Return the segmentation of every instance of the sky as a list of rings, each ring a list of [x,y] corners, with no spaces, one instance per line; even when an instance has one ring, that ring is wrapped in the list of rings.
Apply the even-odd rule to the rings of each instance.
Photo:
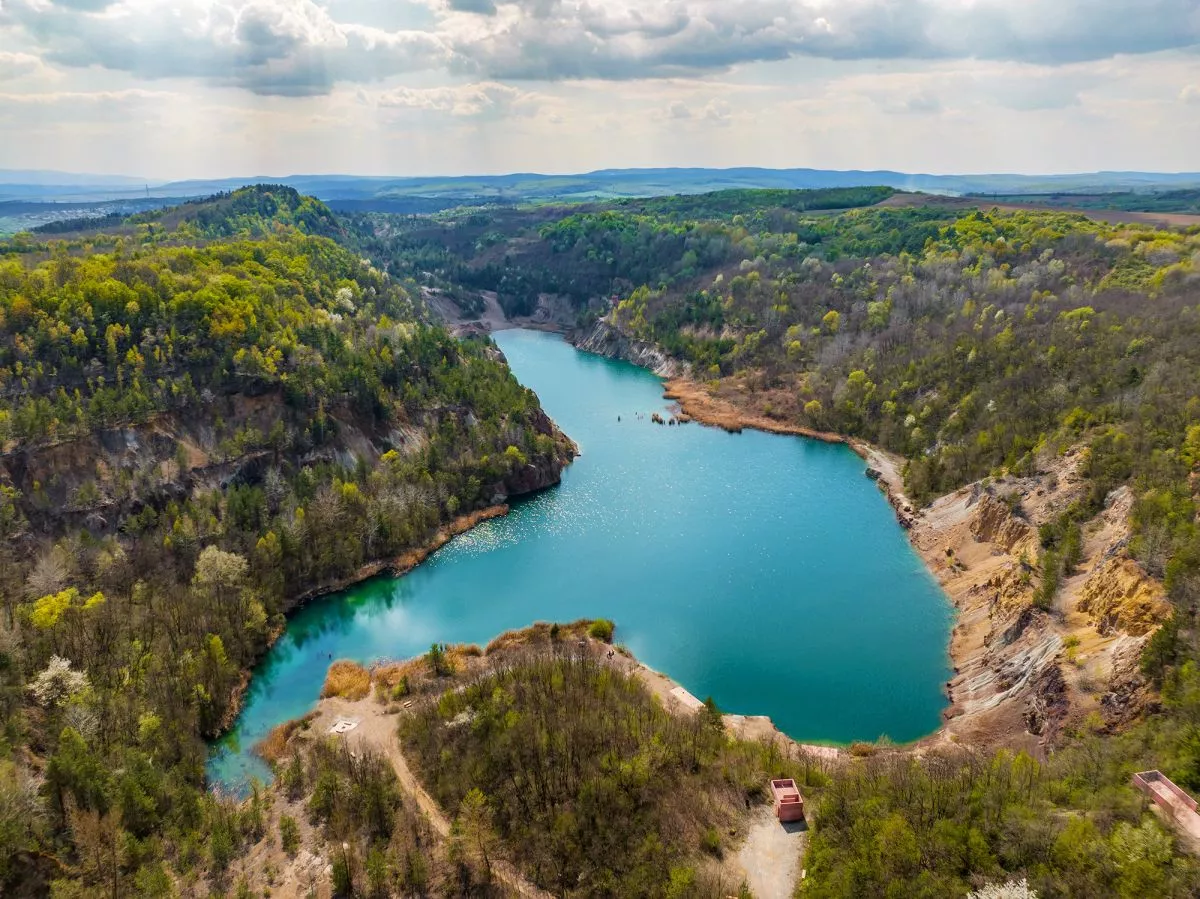
[[[158,179],[328,173],[399,175],[587,171],[606,167],[741,166],[890,169],[934,173],[1052,173],[1103,170],[1200,171],[1200,0],[413,0],[0,0],[0,167],[138,175]]]

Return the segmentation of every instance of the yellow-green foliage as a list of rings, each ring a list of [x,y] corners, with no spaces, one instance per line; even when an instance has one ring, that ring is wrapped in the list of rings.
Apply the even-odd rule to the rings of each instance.
[[[93,610],[106,601],[102,592],[96,592],[80,603],[80,593],[77,588],[71,587],[57,593],[44,596],[35,601],[30,608],[30,621],[38,630],[50,630],[56,626],[68,609],[74,607],[86,610]]]
[[[588,631],[589,635],[594,638],[610,644],[614,638],[615,626],[612,621],[605,619],[596,619],[591,624]]]
[[[641,682],[596,660],[548,651],[519,657],[401,718],[402,734],[409,757],[426,787],[449,810],[478,807],[477,790],[486,798],[490,824],[517,861],[540,886],[560,896],[668,896],[672,882],[693,884],[686,896],[727,896],[700,888],[699,861],[703,846],[714,855],[734,842],[709,835],[736,833],[749,802],[760,803],[769,776],[794,776],[808,789],[824,780],[818,771],[780,757],[777,746],[729,739],[718,718],[706,713],[682,717],[666,710]]]

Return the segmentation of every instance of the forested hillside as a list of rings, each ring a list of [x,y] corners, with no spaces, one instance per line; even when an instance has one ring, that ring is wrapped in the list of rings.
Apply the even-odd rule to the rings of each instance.
[[[1120,695],[1081,680],[1097,713],[1077,718],[1046,747],[1054,753],[1046,765],[971,752],[848,766],[821,799],[803,895],[959,895],[987,880],[1026,876],[1042,896],[1187,895],[1197,890],[1197,869],[1127,785],[1133,771],[1158,766],[1186,789],[1200,789],[1196,608],[1200,600],[1200,230],[1106,223],[1066,213],[967,211],[900,195],[869,208],[827,212],[794,196],[749,191],[730,204],[721,196],[449,214],[432,221],[358,220],[354,231],[375,235],[370,253],[436,289],[494,290],[509,314],[569,306],[577,343],[618,352],[637,345],[661,348],[689,372],[697,389],[753,416],[867,440],[903,456],[906,493],[919,505],[969,484],[1007,504],[1002,513],[1036,535],[1029,554],[1013,560],[1011,581],[988,589],[1010,589],[1023,609],[1011,634],[997,624],[995,652],[1036,620],[1063,629],[1059,595],[1067,582],[1079,584],[1083,544],[1115,496],[1131,497],[1114,554],[1161,584],[1175,611],[1149,638],[1137,637],[1141,657]],[[1074,499],[1045,519],[1029,519],[1018,494],[992,484],[993,479],[1045,478],[1069,452]],[[1053,664],[1073,668],[1078,636]],[[1136,694],[1133,713],[1109,714]],[[852,207],[883,199],[863,195]],[[1112,636],[1112,622],[1094,625]]]
[[[679,716],[667,710],[636,677],[612,668],[586,653],[572,654],[559,645],[557,653],[540,652],[500,662],[473,676],[463,689],[451,690],[400,719],[401,739],[423,782],[443,807],[455,811],[511,854],[534,883],[558,897],[650,897],[715,899],[737,893],[738,887],[717,864],[743,826],[746,808],[763,803],[770,776],[795,776],[806,786],[824,779],[818,770],[809,778],[804,764],[782,758],[777,745],[729,739],[716,708]]]
[[[217,884],[250,826],[241,812],[203,792],[204,741],[227,723],[248,673],[281,625],[283,614],[304,594],[420,544],[451,518],[555,482],[573,450],[487,342],[459,342],[430,322],[402,287],[326,236],[341,230],[326,208],[287,189],[259,188],[121,222],[112,233],[21,237],[0,245],[0,794],[0,891],[7,895],[171,895],[172,885],[212,873]]]
[[[583,311],[607,296],[626,293],[642,283],[686,283],[702,272],[743,258],[737,243],[743,233],[745,217],[783,222],[799,221],[805,211],[831,210],[872,205],[894,194],[891,189],[869,187],[807,191],[724,191],[708,194],[624,200],[611,203],[462,210],[425,218],[367,214],[346,217],[352,241],[391,273],[461,295],[461,289],[496,291],[502,309],[511,316],[528,315],[537,308],[540,294],[562,295]]]

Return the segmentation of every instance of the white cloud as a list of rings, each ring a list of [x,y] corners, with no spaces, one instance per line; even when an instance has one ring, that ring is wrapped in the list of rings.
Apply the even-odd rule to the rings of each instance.
[[[378,107],[408,109],[444,113],[459,117],[496,116],[506,114],[530,114],[537,109],[538,99],[535,94],[507,85],[491,82],[464,85],[428,88],[401,87],[376,94],[372,99]]]
[[[651,6],[640,0],[428,0],[431,22],[424,28],[391,29],[341,20],[353,7],[304,0],[6,0],[0,23],[23,34],[50,62],[68,67],[99,66],[145,78],[196,77],[265,94],[308,95],[327,93],[338,83],[376,81],[407,72],[451,70],[488,80],[632,79],[724,71],[741,64],[791,58],[936,60],[969,57],[1055,64],[1200,45],[1200,5],[1194,0],[1051,0],[1024,3],[1004,0],[660,0]]]
[[[17,52],[0,52],[0,81],[10,81],[41,71],[44,67],[39,57],[27,53]]]
[[[731,106],[727,101],[720,99],[715,99],[707,104],[704,111],[703,116],[707,121],[719,124],[727,124],[732,120],[733,114],[733,110]]]
[[[684,120],[692,118],[692,113],[689,107],[681,100],[674,100],[668,104],[665,114],[668,119],[679,120]]]
[[[439,35],[419,30],[394,31],[335,21],[324,7],[310,0],[174,0],[166,11],[161,0],[121,0],[92,12],[60,8],[40,0],[9,0],[0,15],[0,24],[23,31],[35,44],[48,62],[67,67],[97,66],[146,78],[197,77],[218,85],[232,85],[265,95],[303,96],[328,93],[337,82],[366,82],[405,72],[435,69],[448,62],[448,50]]]
[[[962,170],[1125,168],[1195,169],[1200,116],[1180,115],[1181,103],[1200,104],[1200,2],[1196,0],[167,0],[0,0],[0,113],[7,133],[33,134],[29,141],[0,141],[0,166],[84,168],[175,174],[325,170],[401,172],[572,170],[620,165],[767,165]]]

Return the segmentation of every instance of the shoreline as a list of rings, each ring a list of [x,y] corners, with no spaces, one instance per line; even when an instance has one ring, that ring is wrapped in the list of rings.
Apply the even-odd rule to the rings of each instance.
[[[365,564],[351,575],[311,588],[293,599],[288,605],[286,614],[290,614],[312,601],[332,593],[340,592],[379,575],[387,574],[393,577],[399,577],[409,572],[455,537],[486,521],[507,515],[512,507],[506,503],[493,505],[456,517],[440,527],[428,541],[389,560],[380,560]]]
[[[803,743],[781,730],[769,716],[746,714],[721,710],[722,721],[727,731],[739,739],[780,741],[790,756],[791,751],[802,752],[821,762],[837,762],[850,754],[850,749],[857,741],[845,742]],[[693,714],[703,703],[672,677],[651,667],[640,660],[624,646],[616,646],[618,653],[609,663],[640,681],[652,694],[656,696],[667,710],[682,714]]]
[[[712,396],[703,385],[687,378],[674,378],[664,381],[664,398],[678,403],[686,419],[735,434],[746,428],[847,446],[868,464],[866,474],[873,479],[891,506],[912,547],[954,614],[944,649],[951,677],[942,687],[946,701],[940,726],[926,735],[896,747],[920,753],[927,748],[964,739],[974,743],[1030,742],[1019,706],[1028,698],[1022,691],[989,693],[985,699],[977,699],[974,683],[981,675],[985,685],[978,692],[987,693],[997,679],[995,674],[1008,660],[1003,653],[992,653],[989,646],[994,633],[990,599],[979,589],[981,577],[967,578],[959,568],[960,555],[971,556],[973,568],[991,575],[1009,555],[996,556],[991,542],[980,542],[981,534],[968,523],[966,512],[973,504],[970,485],[939,498],[923,509],[917,509],[904,492],[902,458],[866,441],[833,432],[824,432],[771,419],[765,415],[742,411],[730,401]],[[955,516],[929,516],[936,506],[962,505]],[[994,559],[992,566],[976,556],[985,553]],[[1013,656],[1027,649],[1014,641]],[[1031,680],[1028,674],[1019,687]]]
[[[878,484],[896,513],[899,523],[907,530],[913,526],[914,507],[904,492],[902,470],[906,460],[866,441],[834,432],[822,431],[777,420],[761,414],[744,412],[729,401],[712,396],[700,383],[683,376],[664,380],[664,399],[671,400],[680,406],[683,421],[694,421],[705,426],[718,427],[730,433],[739,433],[746,428],[786,436],[796,436],[831,444],[845,445],[868,464],[868,475]]]
[[[265,648],[255,667],[266,657],[286,630],[288,622],[294,614],[309,603],[322,597],[345,590],[383,574],[398,578],[411,571],[456,537],[487,521],[506,516],[511,508],[508,503],[492,505],[457,517],[440,527],[428,541],[389,560],[378,560],[364,565],[351,575],[321,584],[284,602],[284,625],[270,634]],[[253,667],[241,672],[237,683],[231,691],[230,705],[215,734],[205,740],[211,744],[223,739],[232,729],[243,710],[245,695],[253,679]]]
[[[1039,555],[1037,522],[1050,520],[1077,499],[1081,480],[1077,470],[1080,456],[1074,452],[1046,463],[1047,470],[1025,478],[1003,476],[962,486],[917,510],[904,492],[902,458],[862,440],[793,425],[740,409],[728,400],[712,396],[703,385],[684,377],[664,382],[664,398],[675,401],[689,420],[733,432],[746,428],[846,445],[867,462],[867,472],[890,503],[912,546],[954,613],[945,650],[951,673],[942,689],[947,701],[939,728],[903,746],[914,752],[962,742],[982,746],[1006,746],[1044,757],[1072,721],[1100,711],[1116,728],[1136,714],[1144,697],[1137,680],[1138,660],[1147,632],[1104,626],[1078,604],[1085,591],[1109,594],[1103,562],[1126,545],[1128,511],[1115,504],[1088,523],[1080,566],[1056,597],[1052,610],[1037,609],[1028,576]],[[1127,580],[1128,594],[1161,592],[1161,587],[1134,564]],[[1060,663],[1069,638],[1084,649]],[[1018,515],[1002,496],[1017,497],[1023,512]]]

